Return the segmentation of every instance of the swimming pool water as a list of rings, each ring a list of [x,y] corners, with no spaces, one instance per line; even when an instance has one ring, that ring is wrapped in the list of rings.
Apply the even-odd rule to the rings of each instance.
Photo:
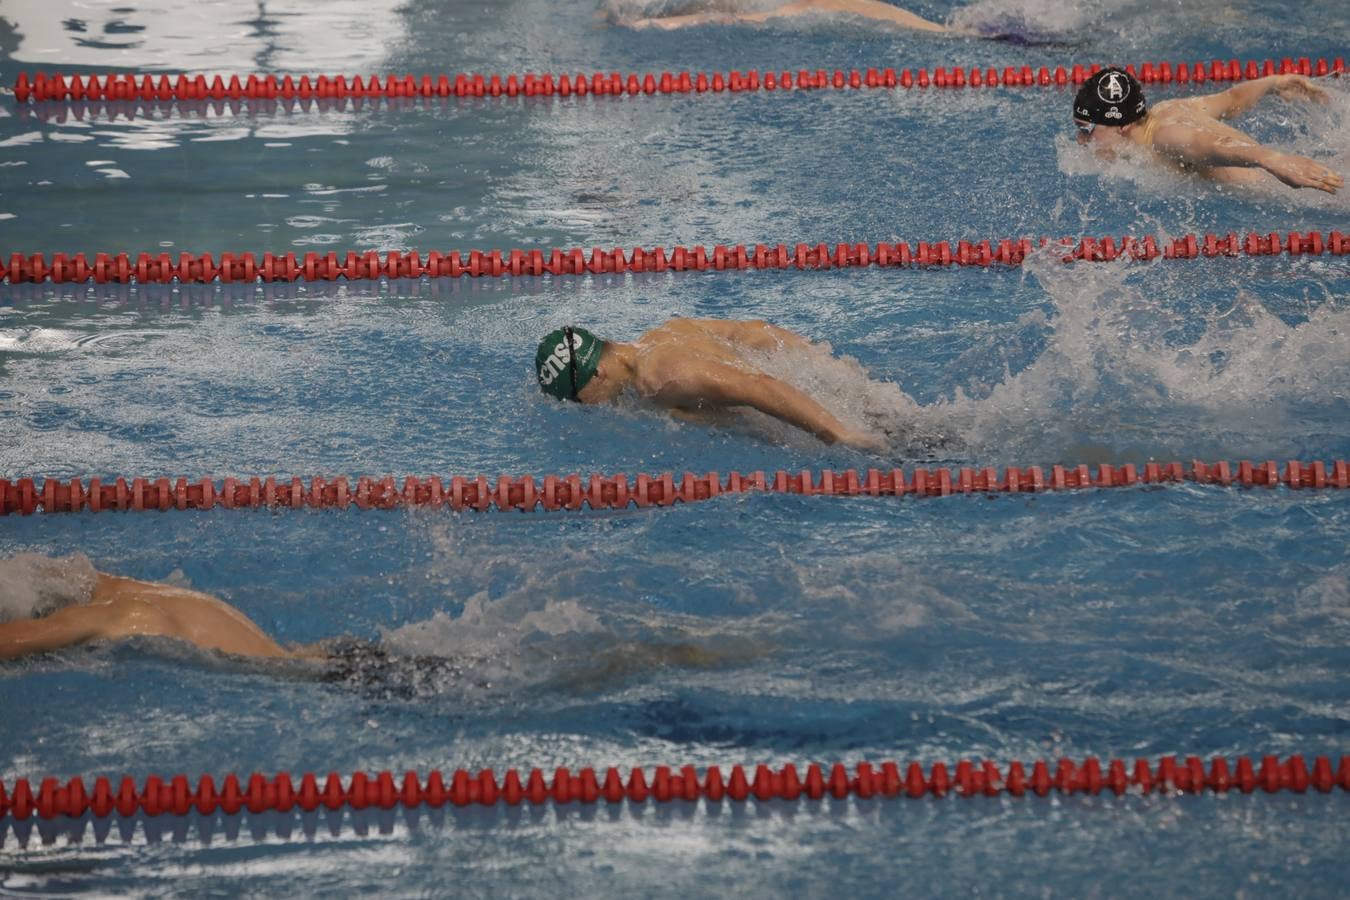
[[[1172,486],[1060,495],[914,500],[740,496],[674,509],[560,515],[238,512],[10,517],[0,523],[0,553],[82,551],[116,574],[179,581],[226,597],[284,642],[348,634],[459,661],[461,673],[419,684],[327,685],[244,668],[154,644],[76,650],[0,668],[0,777],[612,765],[1346,752],[1350,511],[1340,494]],[[337,285],[138,287],[0,286],[0,476],[481,474],[787,470],[909,464],[903,447],[878,459],[761,427],[715,432],[633,409],[564,409],[539,397],[528,367],[539,335],[567,320],[625,339],[674,315],[765,318],[828,342],[895,389],[869,385],[849,366],[793,367],[792,378],[851,413],[918,417],[953,437],[952,462],[982,465],[1350,457],[1350,266],[1342,258],[1274,258],[1082,267],[1036,258],[1021,270],[761,272]],[[130,118],[0,104],[0,251],[305,251],[917,240],[1140,232],[1348,229],[1346,199],[1280,190],[1243,194],[1121,165],[1099,173],[1067,135],[1067,92],[1035,89],[460,101],[250,115],[184,105]],[[0,823],[0,882],[8,892],[539,894],[634,891],[641,894],[1338,895],[1346,798],[1311,796],[1066,798],[477,810],[368,817],[347,828],[278,819],[138,822],[129,839],[52,840]],[[870,30],[842,20],[654,35],[607,28],[588,2],[128,6],[4,7],[0,83],[33,68],[247,71],[556,71],[1044,64],[1072,61],[1341,55],[1350,15],[1336,3],[1186,8],[1163,3],[914,5],[925,16],[1013,17],[1062,35],[1062,45],[1029,48]],[[1350,167],[1350,93],[1335,82],[1326,108],[1267,103],[1243,121],[1258,138]]]

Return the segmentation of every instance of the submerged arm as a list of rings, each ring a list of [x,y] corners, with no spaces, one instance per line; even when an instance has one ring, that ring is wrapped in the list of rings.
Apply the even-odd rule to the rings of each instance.
[[[1344,183],[1341,176],[1314,160],[1265,147],[1250,139],[1240,139],[1183,125],[1168,125],[1159,129],[1153,144],[1155,150],[1184,164],[1200,168],[1225,167],[1254,167],[1264,169],[1284,183],[1295,188],[1310,187],[1334,194]]]

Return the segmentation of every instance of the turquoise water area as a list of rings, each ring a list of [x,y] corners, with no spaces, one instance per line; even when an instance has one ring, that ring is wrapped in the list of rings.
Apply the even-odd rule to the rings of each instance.
[[[371,683],[321,684],[149,642],[74,650],[0,667],[0,779],[62,775],[653,765],[1346,752],[1350,624],[1350,507],[1344,494],[1179,486],[1030,496],[847,500],[751,495],[668,509],[563,515],[233,511],[9,517],[0,522],[0,552],[85,553],[108,572],[185,584],[225,597],[283,642],[347,635],[381,641],[396,655],[450,658],[455,668]],[[567,320],[623,340],[676,315],[767,319],[825,341],[857,363],[773,365],[848,416],[942,432],[952,465],[1350,458],[1350,262],[1285,257],[1066,267],[1040,256],[1019,269],[796,271],[264,286],[0,286],[0,477],[631,473],[912,465],[905,440],[878,457],[823,445],[764,423],[713,431],[633,407],[566,409],[539,396],[529,369],[538,337]],[[1281,188],[1239,192],[1125,163],[1102,167],[1073,144],[1064,89],[454,100],[287,111],[186,104],[115,112],[0,100],[0,252],[277,252],[921,240],[1350,229],[1347,199]],[[514,894],[634,891],[638,894],[1339,895],[1347,796],[1313,795],[869,801],[455,811],[357,820],[138,821],[99,840],[0,822],[0,885],[9,892]],[[930,19],[1007,24],[1051,37],[1037,47],[889,31],[838,18],[660,34],[610,27],[592,2],[119,3],[0,7],[0,84],[24,70],[411,73],[980,65],[1344,55],[1350,17],[1342,3],[1187,5],[1156,2],[916,4]],[[1267,101],[1241,122],[1257,138],[1350,170],[1350,85],[1337,81],[1325,107]]]

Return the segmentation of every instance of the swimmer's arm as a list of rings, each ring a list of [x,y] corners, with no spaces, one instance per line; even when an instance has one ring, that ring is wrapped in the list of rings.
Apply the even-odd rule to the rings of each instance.
[[[1327,102],[1328,98],[1327,92],[1303,75],[1287,74],[1268,76],[1239,84],[1227,90],[1198,99],[1199,107],[1214,118],[1225,119],[1240,114],[1255,106],[1262,98],[1273,91],[1288,99],[1303,99]]]
[[[713,362],[701,362],[687,365],[669,374],[668,380],[650,397],[663,405],[686,409],[697,409],[705,405],[717,407],[748,406],[810,433],[826,443],[843,443],[862,449],[881,449],[883,442],[875,436],[848,428],[820,404],[801,391],[771,376]]]
[[[714,22],[729,23],[763,23],[772,19],[793,17],[815,12],[841,12],[871,19],[889,22],[917,30],[939,32],[948,30],[944,25],[927,20],[911,12],[878,0],[793,0],[771,8],[757,11],[712,11],[681,15],[635,19],[624,23],[634,28],[657,27],[670,29]]]
[[[654,27],[668,30],[713,22],[735,21],[735,17],[729,17],[725,14],[714,12],[704,12],[691,14],[630,19],[620,19],[618,24],[635,29],[642,29]]]
[[[0,623],[0,660],[7,660],[52,651],[105,637],[107,612],[106,606],[68,606],[40,619],[26,619]]]
[[[1227,167],[1262,168],[1287,185],[1297,188],[1308,187],[1334,194],[1344,184],[1343,177],[1312,159],[1267,148],[1253,141],[1238,139],[1182,125],[1166,125],[1158,130],[1153,145],[1155,151],[1185,164],[1200,168]]]
[[[774,18],[796,16],[812,12],[844,13],[870,19],[888,22],[917,30],[939,32],[947,30],[945,26],[925,19],[909,11],[878,0],[795,0],[771,9],[737,14],[737,21],[764,22]]]

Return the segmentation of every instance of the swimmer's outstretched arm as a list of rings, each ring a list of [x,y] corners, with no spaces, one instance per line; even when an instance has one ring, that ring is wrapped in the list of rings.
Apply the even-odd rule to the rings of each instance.
[[[1294,188],[1312,188],[1334,194],[1344,185],[1342,176],[1310,158],[1278,151],[1261,145],[1250,139],[1242,140],[1187,126],[1172,124],[1158,129],[1153,146],[1154,150],[1183,164],[1199,168],[1230,167],[1262,168],[1282,182]]]
[[[668,30],[716,22],[734,22],[740,20],[733,14],[714,12],[619,20],[618,24],[637,29],[652,28],[658,28]]]
[[[1230,118],[1248,110],[1272,91],[1289,100],[1300,99],[1326,103],[1328,99],[1327,92],[1305,76],[1293,74],[1268,76],[1241,83],[1225,91],[1199,98],[1201,107],[1210,115],[1219,119]]]
[[[717,408],[748,406],[810,433],[826,443],[840,443],[866,450],[884,450],[885,442],[875,435],[850,429],[816,401],[801,391],[767,374],[749,371],[719,363],[702,360],[682,364],[665,372],[666,380],[649,398],[663,405],[679,409],[696,410],[710,406]]]

